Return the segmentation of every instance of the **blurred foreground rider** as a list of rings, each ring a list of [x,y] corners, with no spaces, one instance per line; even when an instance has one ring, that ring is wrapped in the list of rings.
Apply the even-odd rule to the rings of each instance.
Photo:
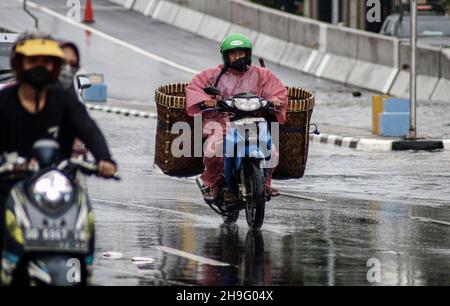
[[[84,105],[80,103],[76,97],[67,90],[50,86],[56,82],[60,73],[63,56],[63,52],[56,41],[49,36],[35,33],[37,34],[25,34],[19,38],[12,50],[11,57],[11,66],[17,79],[17,83],[0,91],[0,156],[13,153],[30,160],[32,153],[32,146],[39,139],[52,139],[58,142],[60,146],[60,159],[70,159],[74,137],[80,138],[90,150],[99,164],[99,175],[105,177],[112,177],[118,169],[113,161],[105,139],[95,122],[89,116]],[[0,182],[0,231],[3,231],[3,213],[4,203],[13,183]]]

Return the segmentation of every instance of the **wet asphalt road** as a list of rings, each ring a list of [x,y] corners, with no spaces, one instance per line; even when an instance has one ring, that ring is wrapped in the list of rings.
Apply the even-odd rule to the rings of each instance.
[[[278,181],[274,184],[290,195],[277,198],[268,204],[264,226],[261,232],[248,232],[243,214],[236,228],[222,228],[220,218],[203,203],[193,179],[178,179],[165,176],[153,165],[155,121],[94,112],[93,115],[105,133],[120,167],[123,181],[119,183],[94,179],[89,180],[89,188],[97,218],[97,253],[94,272],[94,283],[101,285],[173,285],[182,284],[213,285],[367,285],[368,260],[377,258],[381,265],[381,282],[375,284],[392,285],[415,285],[450,284],[450,222],[449,207],[450,193],[448,189],[450,156],[448,152],[420,152],[376,153],[358,152],[326,145],[312,144],[306,175],[302,180]],[[131,105],[153,105],[153,91],[159,84],[190,80],[190,74],[155,61],[96,34],[90,34],[38,10],[43,29],[76,41],[82,47],[84,67],[89,71],[104,72],[111,97]],[[97,1],[95,28],[112,36],[196,70],[215,65],[219,60],[216,44],[101,1]],[[313,78],[281,67],[269,66],[288,84],[300,85],[315,91],[318,101],[313,117],[317,122],[364,128],[370,127],[370,93],[363,91],[363,97],[357,100],[350,95],[355,89]],[[23,29],[32,24],[29,17],[20,12],[20,4],[13,0],[1,0],[0,25]],[[426,129],[430,134],[447,135],[445,112],[449,105],[433,104],[425,107]],[[39,3],[63,14],[67,10],[60,0],[43,0]],[[151,257],[156,262],[138,266],[130,260],[137,256]],[[115,260],[101,258],[102,254],[111,251],[123,253],[123,258]],[[178,249],[189,254],[175,255]],[[304,200],[305,195],[317,200]],[[205,263],[209,258],[218,261]]]
[[[438,204],[425,201],[392,201],[383,195],[383,190],[379,189],[373,200],[359,200],[357,192],[363,192],[362,187],[354,186],[356,193],[328,192],[312,192],[311,187],[324,179],[317,175],[308,175],[302,180],[290,183],[288,187],[279,182],[282,190],[292,193],[293,197],[283,196],[268,203],[263,230],[256,234],[248,230],[243,213],[235,229],[222,227],[220,218],[201,201],[199,192],[192,179],[177,179],[164,176],[153,164],[153,137],[150,132],[155,125],[154,120],[129,118],[110,120],[111,114],[93,113],[107,135],[115,155],[121,166],[123,182],[118,183],[94,179],[88,182],[97,217],[98,255],[95,268],[95,279],[98,284],[111,285],[193,284],[198,285],[367,285],[368,259],[375,258],[381,262],[381,285],[418,285],[449,284],[450,262],[450,209],[445,203]],[[307,173],[321,171],[316,159],[334,160],[343,149],[313,144]],[[198,255],[230,265],[225,267],[205,264],[161,251],[160,245]],[[142,267],[135,266],[130,260],[137,255],[156,259],[155,263]],[[111,251],[123,253],[123,258],[118,260],[102,259],[100,254]],[[295,195],[312,197],[317,201],[297,199]],[[354,184],[341,181],[345,189]],[[327,176],[329,180],[337,183],[341,180]],[[347,168],[348,173],[357,169]],[[384,158],[379,155],[378,163]]]

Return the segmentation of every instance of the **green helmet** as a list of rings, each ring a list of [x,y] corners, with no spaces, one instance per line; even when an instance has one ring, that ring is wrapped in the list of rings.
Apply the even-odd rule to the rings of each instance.
[[[227,54],[233,51],[240,50],[245,50],[247,54],[246,53],[245,63],[247,66],[251,65],[252,59],[252,44],[248,37],[242,34],[228,34],[224,39],[221,44],[220,50],[222,57],[223,62],[225,66],[233,68],[237,67],[232,67],[229,61]]]

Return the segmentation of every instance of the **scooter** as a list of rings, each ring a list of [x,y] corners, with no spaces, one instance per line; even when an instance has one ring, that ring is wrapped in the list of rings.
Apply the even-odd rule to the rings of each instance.
[[[10,158],[0,169],[0,176],[2,180],[20,180],[12,189],[6,203],[4,211],[4,229],[2,229],[3,248],[1,266],[1,281],[3,285],[71,286],[79,286],[88,285],[91,281],[95,239],[94,217],[90,202],[86,191],[79,182],[82,175],[94,175],[98,173],[97,164],[77,159],[59,161],[59,146],[54,140],[39,140],[33,147],[33,159],[37,161],[37,167],[23,171],[17,171],[18,166],[25,170],[26,161],[20,157]],[[121,180],[116,174],[112,179]]]
[[[230,113],[230,126],[227,131],[224,143],[224,172],[223,177],[219,184],[219,197],[214,201],[207,203],[214,211],[222,216],[225,224],[231,224],[237,221],[241,210],[245,210],[248,227],[252,229],[260,229],[264,220],[266,201],[271,199],[266,195],[265,182],[268,174],[271,155],[272,139],[268,125],[268,121],[265,117],[270,111],[277,112],[268,100],[254,95],[245,93],[230,97],[225,101],[219,100],[219,108],[207,108],[202,104],[202,113],[213,111],[225,112]],[[209,192],[210,188],[199,177],[195,180],[203,194]],[[205,93],[212,96],[220,96],[220,91],[212,86],[204,89]]]

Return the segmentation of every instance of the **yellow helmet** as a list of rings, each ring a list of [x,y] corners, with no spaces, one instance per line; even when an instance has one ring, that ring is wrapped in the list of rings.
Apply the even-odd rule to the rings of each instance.
[[[16,44],[15,51],[18,54],[29,57],[32,56],[49,56],[58,58],[63,59],[64,57],[64,53],[60,47],[58,42],[52,39],[44,38],[35,38],[33,39],[29,39],[20,41]]]
[[[64,54],[57,41],[49,35],[42,33],[25,33],[18,38],[11,52],[11,66],[15,73],[18,80],[23,80],[24,73],[22,65],[22,57],[41,56],[45,56],[52,57],[55,62],[55,66],[52,72],[51,82],[56,82],[61,69],[61,65],[64,58]]]

